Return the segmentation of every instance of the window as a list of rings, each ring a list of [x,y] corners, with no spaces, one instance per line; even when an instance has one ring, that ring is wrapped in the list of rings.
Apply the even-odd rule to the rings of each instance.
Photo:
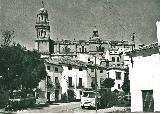
[[[68,77],[68,81],[69,87],[72,87],[72,77]]]
[[[68,66],[68,70],[72,70],[72,66]]]
[[[83,69],[81,68],[79,68],[79,71],[83,71]]]
[[[44,31],[44,35],[46,35],[46,31]]]
[[[82,87],[82,78],[79,78],[79,87]]]
[[[108,71],[107,76],[109,79],[109,73]]]
[[[94,70],[95,69],[91,68],[91,72],[94,72]]]
[[[112,62],[115,62],[115,57],[112,57]]]
[[[95,88],[95,77],[92,77],[91,86],[94,91]]]
[[[82,91],[80,91],[80,95],[82,95]]]
[[[47,66],[47,70],[50,70],[50,66]]]
[[[41,30],[41,37],[43,33],[43,30]]]
[[[121,87],[119,83],[118,85],[118,89],[121,89]]]
[[[103,70],[100,70],[100,73],[103,73]]]
[[[116,72],[116,78],[117,80],[121,80],[121,72]]]
[[[58,72],[58,68],[56,67],[55,66],[55,71]]]
[[[60,82],[58,81],[58,77],[55,77],[55,83],[56,83]]]
[[[103,78],[100,78],[100,83],[102,86],[104,79]]]
[[[117,62],[121,61],[120,60],[118,56],[117,58]]]
[[[81,52],[81,48],[79,48],[79,52]]]
[[[117,64],[117,66],[120,66],[120,64]]]

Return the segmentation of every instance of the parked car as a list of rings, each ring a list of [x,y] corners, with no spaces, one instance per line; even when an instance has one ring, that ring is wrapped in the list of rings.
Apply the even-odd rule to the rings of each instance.
[[[82,109],[87,108],[96,108],[96,92],[92,91],[85,91],[82,93],[81,100],[81,104],[80,105]],[[99,92],[97,92],[97,108],[101,107],[100,106],[100,99],[101,97]]]
[[[36,100],[32,93],[25,93],[25,94],[20,90],[14,90],[12,94],[10,96],[8,104],[6,108],[6,110],[16,110],[23,109],[28,107],[32,107],[36,102]]]

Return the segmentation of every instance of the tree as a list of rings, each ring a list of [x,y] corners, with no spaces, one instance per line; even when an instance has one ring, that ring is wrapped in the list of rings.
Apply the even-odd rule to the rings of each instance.
[[[12,41],[14,37],[14,31],[4,30],[1,31],[2,44],[0,45],[5,46],[9,46]]]
[[[114,80],[115,82],[115,80],[111,78],[107,78],[103,81],[102,85],[103,87],[108,88],[114,87],[115,83]]]
[[[23,88],[28,89],[32,89],[36,87],[40,81],[40,80],[44,79],[47,74],[46,75],[45,67],[43,62],[40,58],[40,54],[38,52],[34,51],[27,50],[19,44],[15,45],[5,46],[0,47],[0,76],[3,76],[5,85],[8,90],[10,90],[19,89],[21,84]]]
[[[126,93],[130,93],[130,81],[128,77],[128,75],[126,75],[124,79],[123,85],[122,86],[122,90]]]

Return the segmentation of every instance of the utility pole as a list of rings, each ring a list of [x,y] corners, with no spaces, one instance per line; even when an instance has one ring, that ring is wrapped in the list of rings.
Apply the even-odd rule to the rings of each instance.
[[[95,100],[96,110],[96,114],[97,112],[97,73],[96,69],[97,71],[96,62],[96,55],[95,57],[95,88],[96,96]]]
[[[46,76],[46,80],[44,81],[46,81],[45,85],[46,97],[46,98],[48,102],[47,96],[48,88],[47,90],[48,86],[48,76]]]

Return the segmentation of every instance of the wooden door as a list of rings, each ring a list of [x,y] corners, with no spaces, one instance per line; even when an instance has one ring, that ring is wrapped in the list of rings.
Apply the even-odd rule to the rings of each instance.
[[[154,112],[154,103],[153,94],[153,90],[142,90],[143,104],[143,112]]]
[[[59,90],[55,90],[55,100],[56,102],[59,101]]]
[[[50,92],[47,92],[47,98],[50,103]]]

